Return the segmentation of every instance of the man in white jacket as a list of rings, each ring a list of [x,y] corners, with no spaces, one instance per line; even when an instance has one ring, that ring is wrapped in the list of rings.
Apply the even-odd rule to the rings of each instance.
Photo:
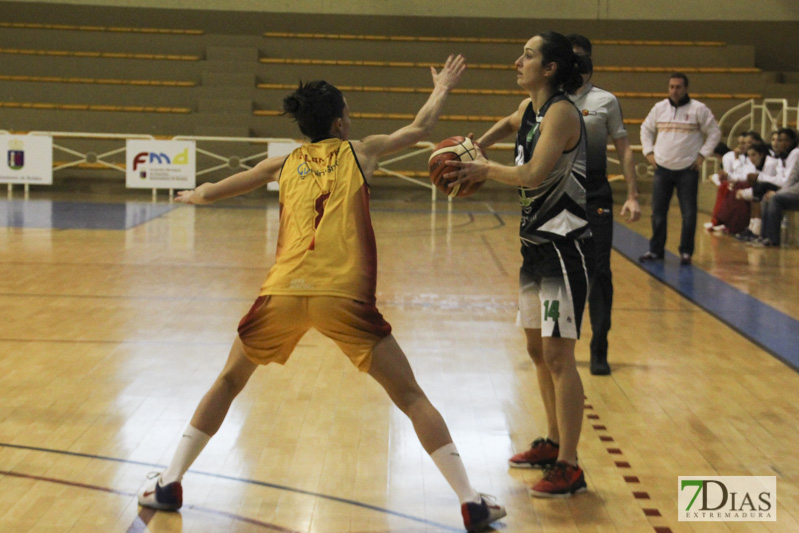
[[[678,72],[669,77],[669,97],[654,106],[642,124],[640,134],[643,152],[649,163],[655,167],[652,197],[652,234],[648,251],[639,258],[641,262],[663,260],[667,231],[667,215],[670,202],[676,187],[682,218],[682,228],[679,248],[681,265],[690,265],[693,252],[697,215],[697,201],[699,173],[703,160],[713,155],[713,151],[721,136],[720,128],[709,108],[701,102],[691,99],[688,95],[688,79],[686,75]]]

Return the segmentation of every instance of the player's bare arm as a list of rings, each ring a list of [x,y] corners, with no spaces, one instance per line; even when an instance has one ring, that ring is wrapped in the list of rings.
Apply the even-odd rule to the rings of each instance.
[[[450,55],[439,73],[431,66],[431,72],[434,88],[426,103],[419,110],[412,123],[386,135],[374,135],[367,137],[361,141],[353,142],[353,148],[365,173],[371,174],[377,166],[380,157],[414,145],[429,136],[437,122],[447,97],[451,89],[455,87],[466,67],[465,59],[460,55]]]
[[[454,179],[453,184],[458,183],[465,186],[477,181],[493,180],[506,184],[533,188],[541,184],[554,166],[562,153],[575,147],[580,138],[580,118],[573,105],[564,101],[552,105],[540,125],[541,134],[535,149],[535,156],[526,164],[519,166],[510,166],[493,163],[480,156],[473,161],[448,161],[447,164],[453,166],[453,171],[443,175],[446,179]]]
[[[621,165],[623,174],[627,188],[627,197],[621,209],[620,214],[630,222],[634,222],[640,219],[641,215],[641,211],[638,199],[638,191],[633,159],[633,153],[627,136],[616,139],[612,139]]]
[[[216,183],[205,183],[193,190],[179,191],[176,197],[177,201],[188,204],[201,205],[210,204],[218,200],[229,198],[245,194],[278,179],[280,170],[285,160],[285,156],[266,158],[252,168],[235,174]]]
[[[518,109],[513,113],[502,119],[496,123],[477,140],[475,141],[483,150],[516,133],[520,128],[523,115],[531,100],[528,98],[521,102]]]

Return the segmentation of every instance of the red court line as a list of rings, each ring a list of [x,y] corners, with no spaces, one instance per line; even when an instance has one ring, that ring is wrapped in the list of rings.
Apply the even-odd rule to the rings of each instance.
[[[637,500],[652,500],[647,491],[632,491],[632,496]],[[647,517],[660,517],[662,516],[659,510],[655,508],[641,508]],[[640,483],[640,479],[636,476],[630,475],[624,475],[623,478],[626,483]],[[631,469],[632,467],[630,463],[626,461],[615,461],[615,465],[619,468]],[[622,448],[606,448],[607,452],[612,455],[623,455]],[[613,437],[609,435],[598,435],[600,442],[615,442]],[[672,533],[668,527],[663,527],[655,526],[654,528],[656,533]],[[593,425],[594,430],[603,431],[607,431],[606,425]],[[588,414],[587,419],[599,420],[600,416],[596,414]],[[586,404],[587,409],[592,407]]]
[[[63,480],[41,476],[30,475],[21,473],[0,470],[0,475],[4,475],[8,476],[47,482],[82,488],[99,491],[130,497],[134,497],[135,493],[120,491],[113,489],[99,486],[80,483]]]

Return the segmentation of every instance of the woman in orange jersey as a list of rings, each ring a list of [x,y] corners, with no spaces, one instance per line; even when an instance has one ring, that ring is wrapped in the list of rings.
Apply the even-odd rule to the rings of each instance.
[[[182,505],[182,477],[210,439],[220,427],[231,404],[258,366],[274,362],[284,364],[300,339],[312,327],[334,340],[358,369],[369,374],[384,387],[392,400],[411,420],[422,445],[458,495],[465,527],[474,532],[505,515],[504,509],[473,490],[444,420],[417,384],[407,359],[391,334],[391,328],[375,306],[376,264],[375,240],[370,218],[368,180],[372,175],[381,156],[414,145],[431,133],[451,89],[457,84],[466,65],[462,56],[449,57],[440,73],[431,68],[434,90],[411,124],[387,135],[372,135],[360,141],[348,141],[350,127],[349,108],[340,91],[324,81],[309,82],[284,99],[284,108],[310,141],[285,157],[268,158],[254,167],[216,183],[206,183],[192,191],[181,191],[176,199],[187,204],[205,204],[247,193],[272,181],[280,181],[280,225],[275,262],[253,306],[239,324],[238,333],[224,369],[199,404],[167,470],[152,475],[139,494],[139,504],[157,509],[176,510]]]

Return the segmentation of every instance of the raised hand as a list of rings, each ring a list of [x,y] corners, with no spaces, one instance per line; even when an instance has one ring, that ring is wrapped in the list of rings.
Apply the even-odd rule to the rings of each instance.
[[[440,87],[448,91],[457,85],[463,72],[465,71],[466,65],[465,58],[459,54],[457,56],[453,55],[449,56],[440,72],[437,72],[435,68],[431,66],[431,71],[433,82],[435,87]]]

